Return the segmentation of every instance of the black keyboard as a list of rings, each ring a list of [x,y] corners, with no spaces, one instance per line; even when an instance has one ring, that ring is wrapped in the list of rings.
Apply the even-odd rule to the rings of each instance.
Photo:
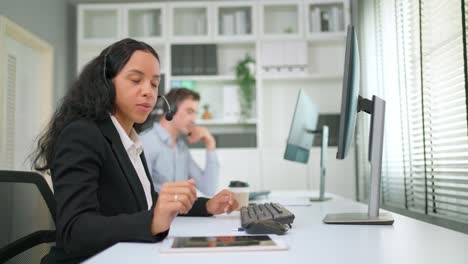
[[[241,225],[245,228],[249,226],[250,224],[266,220],[272,220],[276,222],[280,223],[284,225],[290,225],[293,223],[295,216],[288,210],[278,203],[266,203],[264,204],[260,204],[250,205],[247,207],[242,207],[240,211],[241,215]]]

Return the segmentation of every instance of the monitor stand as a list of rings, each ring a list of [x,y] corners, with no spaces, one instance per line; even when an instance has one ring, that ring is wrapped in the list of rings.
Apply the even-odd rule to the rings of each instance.
[[[373,96],[372,101],[359,96],[358,111],[364,111],[371,115],[371,122],[369,142],[369,160],[371,164],[371,178],[369,202],[368,209],[368,213],[348,213],[328,214],[323,220],[324,223],[331,224],[350,224],[373,225],[390,225],[394,222],[393,218],[390,214],[386,213],[379,214],[380,200],[381,176],[381,170],[384,132],[385,108],[385,101],[377,96]]]
[[[321,150],[320,171],[320,180],[319,197],[316,197],[310,198],[311,203],[312,202],[318,202],[327,201],[331,199],[331,197],[325,197],[325,185],[326,167],[328,142],[329,134],[329,130],[328,126],[323,126],[321,131],[312,130],[307,132],[313,133],[322,134]]]

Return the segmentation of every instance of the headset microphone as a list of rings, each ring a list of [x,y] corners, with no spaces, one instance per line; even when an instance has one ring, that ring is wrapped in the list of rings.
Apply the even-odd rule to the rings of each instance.
[[[163,98],[164,101],[167,106],[167,111],[165,115],[165,119],[168,121],[171,121],[173,118],[175,114],[175,109],[172,107],[171,106],[169,102],[166,98],[165,96],[159,95],[158,94],[158,98]]]

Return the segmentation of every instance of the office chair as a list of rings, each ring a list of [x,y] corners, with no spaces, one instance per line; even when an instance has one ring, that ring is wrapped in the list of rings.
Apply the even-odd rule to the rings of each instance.
[[[52,192],[42,175],[34,172],[12,171],[0,170],[0,209],[1,213],[0,222],[0,263],[31,263],[39,263],[40,259],[48,252],[49,248],[41,244],[55,242],[56,238],[54,230],[27,231],[25,226],[37,226],[41,224],[47,228],[50,228],[50,219],[40,219],[32,213],[39,207],[45,203],[55,224],[56,205],[54,197]],[[37,199],[38,195],[34,196],[38,190],[43,199]]]

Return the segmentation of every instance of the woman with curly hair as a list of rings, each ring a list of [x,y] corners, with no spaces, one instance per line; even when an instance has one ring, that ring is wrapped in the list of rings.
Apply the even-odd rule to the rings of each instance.
[[[44,172],[51,172],[57,209],[56,222],[57,237],[56,244],[47,256],[42,259],[42,263],[75,263],[80,262],[118,242],[159,242],[167,236],[172,221],[178,214],[192,216],[208,216],[231,211],[239,207],[231,192],[223,190],[212,198],[197,198],[193,180],[165,184],[157,194],[154,190],[139,138],[133,127],[137,123],[144,122],[156,103],[160,78],[160,64],[158,55],[150,45],[131,39],[124,39],[109,46],[85,66],[78,78],[66,94],[44,133],[39,139],[33,165],[35,169]]]

